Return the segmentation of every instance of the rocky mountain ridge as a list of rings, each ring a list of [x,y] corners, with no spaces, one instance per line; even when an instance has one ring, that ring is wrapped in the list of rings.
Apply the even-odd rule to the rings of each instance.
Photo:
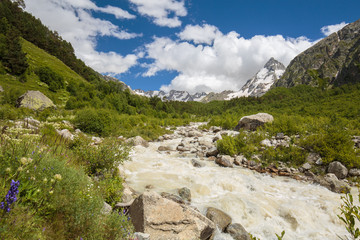
[[[135,91],[134,89],[135,94],[148,97],[158,97],[164,101],[166,100],[169,101],[180,101],[184,102],[193,101],[201,101],[207,94],[204,92],[199,93],[191,94],[186,91],[171,90],[170,92],[158,91],[144,91],[140,89],[136,89]]]
[[[299,55],[292,60],[286,70],[281,79],[277,80],[274,86],[277,87],[292,87],[301,84],[305,84],[313,86],[319,86],[325,88],[331,86],[337,86],[348,83],[360,82],[360,19],[349,24],[337,32],[333,33]]]
[[[186,91],[182,91],[172,90],[168,93],[161,91],[144,91],[140,89],[133,90],[135,93],[142,96],[151,97],[157,96],[163,100],[174,101],[184,101],[182,102],[193,101],[208,102],[216,100],[229,100],[238,97],[245,97],[252,96],[259,97],[266,93],[274,83],[278,79],[281,77],[285,70],[285,66],[280,62],[272,58],[252,77],[246,83],[239,91],[235,92],[230,90],[226,90],[222,92],[218,93],[211,92],[209,93],[202,92],[200,93],[191,94]]]

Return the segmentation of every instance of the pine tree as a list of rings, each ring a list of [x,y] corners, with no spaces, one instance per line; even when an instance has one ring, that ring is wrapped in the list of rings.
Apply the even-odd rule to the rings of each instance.
[[[19,33],[17,31],[14,27],[10,27],[6,35],[6,46],[7,48],[4,54],[3,61],[5,67],[7,67],[9,72],[15,75],[20,75],[24,73],[28,67],[29,66],[27,62],[26,53],[22,52],[22,47],[20,41]]]

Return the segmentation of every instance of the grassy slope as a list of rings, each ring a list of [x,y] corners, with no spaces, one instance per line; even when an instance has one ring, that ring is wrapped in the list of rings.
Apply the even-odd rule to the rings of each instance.
[[[38,76],[34,72],[37,68],[42,67],[48,67],[63,77],[67,84],[71,84],[75,82],[82,82],[86,84],[88,82],[72,70],[61,61],[55,57],[42,50],[26,40],[22,40],[23,51],[27,53],[29,68],[27,74],[27,81],[24,83],[19,82],[18,78],[5,73],[5,71],[1,71],[0,76],[0,84],[4,89],[6,91],[15,90],[21,94],[25,93],[28,90],[39,90],[51,99],[59,106],[64,106],[69,97],[67,90],[62,90],[55,93],[49,90],[46,84],[40,82]]]

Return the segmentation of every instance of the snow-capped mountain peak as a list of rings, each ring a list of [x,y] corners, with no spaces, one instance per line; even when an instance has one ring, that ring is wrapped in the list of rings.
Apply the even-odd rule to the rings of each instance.
[[[249,79],[246,83],[241,89],[240,91],[229,94],[227,100],[238,97],[243,97],[254,96],[258,97],[261,96],[267,92],[277,79],[279,79],[285,71],[285,66],[281,63],[273,58],[271,58],[264,66],[261,70],[257,72],[253,78]]]

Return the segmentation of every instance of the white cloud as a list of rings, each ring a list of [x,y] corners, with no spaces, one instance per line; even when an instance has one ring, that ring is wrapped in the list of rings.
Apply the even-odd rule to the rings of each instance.
[[[183,31],[178,34],[178,35],[181,40],[185,40],[192,41],[197,44],[202,43],[204,43],[210,45],[212,44],[215,38],[221,35],[221,33],[218,29],[218,28],[212,25],[204,24],[203,26],[195,25],[187,25]]]
[[[155,38],[152,43],[146,45],[147,57],[155,61],[147,66],[148,70],[144,75],[147,76],[154,76],[158,71],[165,70],[174,70],[180,73],[174,78],[170,84],[166,86],[162,86],[162,90],[168,90],[172,89],[181,90],[185,90],[190,92],[203,91],[212,91],[217,92],[225,90],[239,90],[245,83],[250,78],[272,57],[280,61],[286,65],[298,54],[313,45],[311,41],[304,37],[294,38],[285,38],[281,35],[269,36],[258,35],[248,39],[242,37],[237,33],[233,31],[226,34],[221,33],[216,27],[207,25],[201,26],[187,26],[183,32],[179,33],[180,39],[176,41],[166,38]],[[180,40],[190,40],[195,43],[192,43]],[[205,44],[195,44],[197,43],[207,43]]]
[[[176,1],[178,0],[128,0],[135,5],[137,10],[141,14],[153,18],[154,23],[160,26],[172,27],[176,27],[181,26],[181,22],[178,17],[183,17],[187,15],[187,11],[184,5],[184,0]],[[174,15],[171,18],[170,15]]]
[[[118,74],[126,72],[129,68],[137,63],[138,56],[135,54],[131,54],[124,56],[114,52],[105,53],[96,51],[97,42],[96,38],[99,36],[109,36],[121,39],[129,39],[141,36],[140,34],[130,33],[121,29],[109,21],[93,17],[91,11],[98,11],[114,15],[116,18],[131,19],[135,18],[135,16],[117,7],[109,6],[102,8],[98,7],[90,0],[78,0],[74,1],[68,0],[25,0],[26,6],[26,11],[32,13],[35,17],[40,18],[42,22],[53,30],[58,31],[61,36],[72,44],[75,50],[76,55],[88,65],[97,71],[102,72]]]
[[[325,26],[321,28],[321,32],[326,36],[328,36],[333,33],[338,31],[348,24],[349,23],[342,22],[338,24]]]

